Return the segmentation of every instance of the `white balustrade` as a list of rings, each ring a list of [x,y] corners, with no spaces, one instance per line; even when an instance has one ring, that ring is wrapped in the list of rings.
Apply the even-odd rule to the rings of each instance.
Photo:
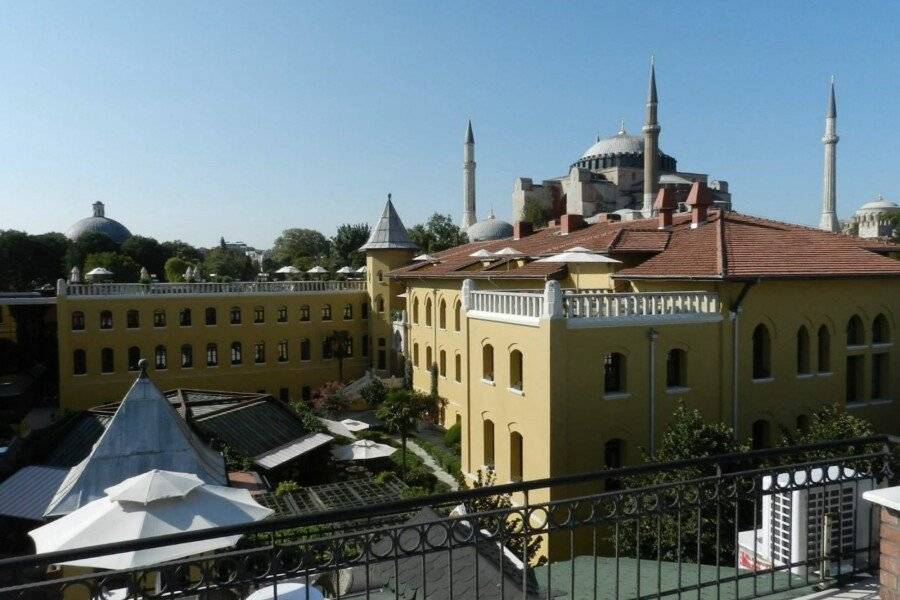
[[[148,284],[130,283],[66,284],[66,295],[76,297],[141,296],[194,295],[237,294],[271,294],[341,292],[366,292],[366,281],[348,280],[346,281],[288,281],[266,282],[240,282],[218,283],[214,282],[196,283],[152,283]]]
[[[542,293],[528,292],[482,291],[471,291],[471,310],[487,313],[520,317],[527,317],[540,318],[543,304],[543,297]]]
[[[590,318],[607,319],[684,315],[718,314],[719,310],[719,300],[717,294],[708,292],[678,291],[672,292],[619,293],[593,293],[567,292],[564,297],[565,313],[568,318]]]

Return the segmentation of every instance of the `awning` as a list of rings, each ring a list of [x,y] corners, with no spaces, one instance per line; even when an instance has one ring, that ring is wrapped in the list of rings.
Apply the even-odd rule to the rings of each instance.
[[[259,455],[253,458],[254,463],[266,469],[271,469],[312,451],[331,442],[334,438],[330,435],[318,432],[306,435],[272,450]]]

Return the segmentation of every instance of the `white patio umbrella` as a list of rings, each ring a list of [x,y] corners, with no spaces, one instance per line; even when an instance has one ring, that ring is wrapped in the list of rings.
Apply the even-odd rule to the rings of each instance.
[[[322,267],[317,265],[310,269],[306,271],[308,275],[309,274],[323,274],[328,273],[328,271]]]
[[[364,265],[357,269],[356,272],[357,273],[363,274],[367,272],[367,267]]]
[[[288,274],[295,275],[301,272],[298,268],[292,265],[287,265],[280,268],[275,271],[276,274]]]
[[[107,276],[111,276],[115,274],[113,272],[103,267],[96,267],[88,272],[86,275],[88,277]]]
[[[370,425],[367,423],[358,420],[347,418],[340,421],[349,431],[354,432],[361,431],[369,429]]]
[[[494,256],[505,257],[521,257],[525,256],[525,254],[511,247],[506,247],[493,253]]]
[[[371,440],[363,439],[344,446],[338,446],[332,449],[332,455],[339,460],[367,460],[387,457],[396,452],[397,448],[384,444],[377,443]]]
[[[344,266],[337,270],[336,273],[341,274],[349,274],[353,273],[353,270],[348,266]]]
[[[596,252],[591,251],[581,247],[575,247],[564,252],[539,259],[535,262],[578,264],[595,263],[619,264],[622,262]],[[576,288],[578,285],[578,267],[575,268]]]
[[[432,262],[438,259],[432,255],[424,253],[413,258],[412,260],[415,261]]]
[[[253,522],[269,517],[274,511],[258,504],[248,490],[206,484],[193,474],[153,470],[123,481],[105,490],[107,496],[91,502],[61,518],[28,532],[35,544],[37,554],[83,548],[97,545]],[[113,570],[142,567],[235,545],[241,536],[234,535],[70,561],[62,564]]]
[[[493,254],[485,249],[481,249],[469,255],[471,257],[482,259],[490,259],[495,258]]]
[[[311,586],[307,589],[306,584],[295,582],[287,581],[273,586],[268,586],[259,589],[247,596],[244,600],[287,600],[324,600],[323,594],[316,588]]]

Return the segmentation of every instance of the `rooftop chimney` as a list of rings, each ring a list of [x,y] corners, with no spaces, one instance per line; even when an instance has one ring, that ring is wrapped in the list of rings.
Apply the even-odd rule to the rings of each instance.
[[[708,208],[712,203],[711,194],[705,183],[697,181],[692,184],[686,203],[690,207],[691,213],[691,229],[696,228],[707,221],[707,212]]]
[[[600,213],[597,218],[597,223],[601,223],[616,222],[621,221],[621,215],[614,213]]]
[[[577,214],[563,214],[560,219],[560,231],[562,235],[568,235],[568,234],[584,228],[586,224],[583,217]]]
[[[514,224],[513,229],[513,239],[518,240],[524,237],[530,236],[533,232],[533,223],[526,221],[519,221]]]
[[[677,206],[674,189],[663,187],[658,191],[656,199],[652,208],[657,211],[658,217],[658,229],[666,229],[672,227],[672,216]]]

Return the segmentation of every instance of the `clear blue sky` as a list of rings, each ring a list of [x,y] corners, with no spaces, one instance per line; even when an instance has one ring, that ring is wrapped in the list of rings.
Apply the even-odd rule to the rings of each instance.
[[[221,236],[266,248],[284,227],[315,227],[330,235],[341,222],[375,221],[388,190],[408,227],[436,211],[460,217],[462,142],[466,117],[475,122],[479,217],[493,204],[499,217],[509,218],[511,188],[516,175],[541,179],[561,175],[600,132],[612,134],[623,116],[630,131],[640,130],[649,54],[657,55],[662,149],[678,159],[679,167],[729,181],[737,210],[808,224],[817,223],[821,186],[823,118],[828,77],[835,72],[838,83],[838,207],[841,218],[877,193],[900,200],[897,137],[900,115],[900,10],[897,3],[743,3],[558,3],[166,2],[4,2],[0,29],[0,229],[64,230],[99,200],[134,233],[210,246]]]

